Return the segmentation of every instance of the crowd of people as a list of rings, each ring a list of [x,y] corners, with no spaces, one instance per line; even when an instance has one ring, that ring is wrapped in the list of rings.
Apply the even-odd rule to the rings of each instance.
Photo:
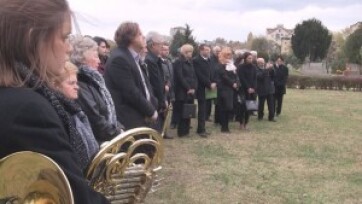
[[[32,1],[14,0],[2,0],[0,4],[0,107],[0,136],[2,141],[0,145],[0,158],[15,152],[27,150],[42,153],[54,159],[65,171],[72,187],[76,203],[109,203],[103,196],[93,191],[84,178],[83,173],[102,143],[110,140],[122,132],[136,127],[152,127],[161,133],[170,105],[173,107],[171,128],[177,128],[177,135],[182,138],[190,134],[192,116],[197,115],[197,124],[196,133],[202,137],[208,137],[210,133],[206,129],[206,123],[214,112],[214,123],[220,125],[222,133],[230,133],[229,122],[236,121],[240,123],[240,129],[247,130],[250,115],[257,111],[258,120],[263,120],[265,100],[267,101],[270,121],[276,121],[276,116],[281,115],[283,96],[289,71],[279,56],[275,63],[267,62],[252,52],[236,53],[229,47],[222,47],[199,44],[199,53],[194,53],[195,48],[189,44],[182,45],[179,49],[179,57],[170,58],[169,45],[157,32],[151,32],[145,37],[138,24],[133,22],[124,22],[116,29],[114,40],[118,46],[109,52],[109,44],[104,38],[75,35],[71,36],[71,12],[66,0],[36,0]],[[171,135],[165,133],[164,138],[173,139]],[[197,114],[192,113],[195,109],[197,100]],[[255,103],[258,97],[259,103]]]

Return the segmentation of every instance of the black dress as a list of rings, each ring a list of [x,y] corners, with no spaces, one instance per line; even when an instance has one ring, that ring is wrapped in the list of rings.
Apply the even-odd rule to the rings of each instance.
[[[109,202],[101,195],[89,187],[87,182],[79,165],[80,161],[70,144],[70,137],[67,133],[60,119],[51,104],[42,96],[33,90],[25,88],[0,88],[0,98],[5,100],[0,100],[0,158],[19,151],[31,151],[43,154],[53,159],[62,168],[70,182],[76,204],[104,204]]]

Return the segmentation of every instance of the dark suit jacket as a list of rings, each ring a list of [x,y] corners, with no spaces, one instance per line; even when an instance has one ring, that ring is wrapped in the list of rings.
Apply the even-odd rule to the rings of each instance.
[[[275,65],[274,67],[275,71],[275,78],[274,82],[275,86],[275,94],[280,95],[286,94],[286,85],[289,73],[289,72],[288,68],[284,65],[280,65],[279,67]]]
[[[197,95],[197,99],[200,100],[206,100],[205,95],[205,88],[211,88],[211,75],[210,77],[211,71],[211,63],[209,59],[207,60],[206,60],[199,55],[193,59],[193,64],[194,68],[198,81],[198,88],[196,93]]]
[[[165,85],[166,83],[170,88],[170,89],[166,97],[169,99],[167,100],[173,101],[175,100],[174,85],[175,87],[174,78],[174,72],[172,64],[170,59],[163,59],[162,66],[164,74]]]
[[[211,67],[210,68],[210,76],[211,82],[215,82],[217,81],[218,69],[220,68],[219,65],[219,61],[217,56],[213,55],[211,55],[210,60]]]
[[[145,58],[145,62],[147,65],[149,76],[150,83],[153,89],[155,96],[158,100],[158,105],[157,110],[165,109],[165,101],[166,99],[164,93],[165,88],[164,74],[162,66],[162,62],[160,58],[154,55],[153,53],[149,52]]]
[[[48,101],[39,94],[30,89],[22,88],[0,88],[0,116],[0,159],[12,153],[20,151],[31,151],[43,154],[53,159],[62,168],[70,182],[76,204],[105,204],[109,202],[100,194],[92,190],[85,179],[79,165],[79,160],[75,153],[70,146],[70,140],[69,136],[66,132],[60,119],[54,109]]]
[[[258,96],[266,96],[272,94],[274,94],[275,90],[274,85],[274,69],[267,69],[257,68],[257,92]]]
[[[113,50],[110,57],[107,62],[106,66],[105,79],[106,85],[110,92],[114,101],[116,111],[118,120],[124,125],[126,130],[138,127],[148,126],[145,117],[151,117],[154,113],[156,111],[157,101],[153,95],[146,72],[143,67],[143,73],[151,98],[150,102],[147,99],[146,94],[140,73],[136,63],[130,51],[125,47],[121,46]]]
[[[197,80],[193,65],[191,61],[187,61],[185,58],[181,57],[175,61],[173,65],[174,69],[175,81],[175,94],[176,100],[183,101],[187,101],[194,98],[196,96],[191,96],[187,94],[188,90],[193,89],[197,90]]]

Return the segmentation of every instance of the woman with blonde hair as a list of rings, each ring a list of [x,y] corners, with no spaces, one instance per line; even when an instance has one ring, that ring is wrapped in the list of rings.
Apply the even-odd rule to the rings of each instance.
[[[75,104],[76,109],[74,112],[70,113],[73,125],[77,130],[82,138],[83,141],[86,147],[89,160],[91,160],[94,156],[99,150],[99,146],[95,138],[89,122],[87,117],[85,114],[77,104]],[[70,62],[65,62],[65,71],[59,76],[55,78],[54,83],[54,87],[67,98],[71,102],[75,103],[78,98],[78,93],[79,89],[77,77],[78,69],[75,65]]]
[[[192,55],[194,50],[193,46],[189,44],[184,44],[180,50],[181,54],[180,58],[175,61],[173,67],[174,67],[175,81],[175,105],[174,109],[176,110],[179,115],[175,117],[177,122],[177,133],[179,137],[183,137],[189,135],[190,123],[190,118],[183,118],[182,115],[184,107],[184,104],[194,104],[195,92],[197,88],[197,80],[196,76],[192,62]]]
[[[219,111],[220,116],[221,132],[226,133],[230,133],[229,124],[229,119],[234,109],[234,100],[238,90],[240,86],[240,83],[236,72],[236,68],[233,62],[233,55],[232,51],[230,47],[224,47],[219,54],[219,69],[217,74],[218,76],[218,93],[217,100]]]
[[[86,146],[71,120],[70,112],[75,110],[74,106],[62,95],[53,90],[52,80],[64,71],[64,64],[71,49],[68,39],[71,29],[71,13],[67,0],[0,0],[0,116],[0,159],[18,151],[30,151],[43,154],[52,159],[62,168],[69,180],[75,203],[81,203],[104,204],[109,203],[104,196],[96,192],[89,186],[83,174],[89,163]]]

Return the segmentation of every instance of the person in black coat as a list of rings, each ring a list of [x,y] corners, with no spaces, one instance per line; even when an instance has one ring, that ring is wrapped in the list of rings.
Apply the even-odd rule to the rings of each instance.
[[[235,100],[237,92],[240,86],[240,83],[237,75],[236,68],[232,60],[232,51],[230,47],[226,47],[222,49],[222,50],[219,56],[220,67],[218,70],[218,81],[217,86],[218,92],[217,101],[219,109],[221,129],[221,132],[226,133],[230,133],[229,127],[229,123],[230,115],[233,113],[234,109]]]
[[[206,137],[210,134],[208,133],[207,133],[205,128],[206,116],[206,101],[205,88],[212,89],[212,90],[216,89],[216,83],[212,83],[210,73],[211,75],[211,65],[209,57],[210,57],[210,47],[204,44],[203,44],[199,46],[199,48],[200,54],[196,57],[193,60],[193,64],[194,68],[198,81],[198,87],[196,93],[197,100],[198,102],[198,122],[197,133],[202,137]]]
[[[182,116],[184,104],[194,104],[195,93],[197,88],[197,80],[196,76],[192,62],[192,54],[194,49],[192,45],[186,44],[181,47],[181,57],[175,61],[173,67],[174,67],[175,81],[175,108],[180,115],[176,116],[178,121],[177,128],[177,133],[179,137],[187,136],[189,134],[190,126],[190,118],[183,118]]]
[[[268,118],[270,122],[271,121],[275,122],[276,121],[274,117],[274,80],[274,73],[273,64],[268,64],[265,68],[265,60],[262,58],[258,58],[257,61],[258,68],[257,69],[257,92],[259,101],[258,114],[258,119],[262,121],[264,114],[264,109],[265,101],[267,101],[269,116]]]
[[[241,94],[245,96],[245,100],[256,100],[256,87],[257,83],[256,68],[253,64],[253,57],[251,53],[247,52],[245,53],[244,54],[244,64],[240,65],[237,70],[238,76],[240,80],[242,88],[242,89],[239,90],[243,92]],[[247,125],[249,121],[250,113],[246,108],[245,102],[241,107],[240,128],[243,129],[247,129]]]
[[[288,68],[284,65],[283,59],[280,55],[277,59],[274,67],[275,71],[275,80],[274,78],[275,92],[274,96],[275,98],[275,104],[276,116],[278,116],[280,115],[282,110],[283,98],[286,93],[286,85],[289,73],[289,72]]]
[[[211,63],[210,70],[210,78],[212,83],[216,83],[217,81],[217,74],[219,67],[219,57],[218,57],[221,50],[222,49],[218,46],[214,46],[212,50],[212,54],[210,58],[210,65]],[[216,97],[214,98],[210,98],[206,100],[206,120],[210,120],[210,116],[212,111],[212,107],[214,103],[215,104],[214,111],[214,122],[215,124],[219,124],[219,118],[218,107],[216,99]]]
[[[69,181],[75,204],[105,204],[109,203],[105,197],[92,189],[84,176],[87,164],[84,155],[86,151],[85,145],[72,123],[68,110],[74,110],[74,107],[53,90],[53,77],[59,75],[63,72],[65,62],[71,49],[70,45],[67,39],[71,31],[71,11],[66,0],[38,0],[26,1],[2,0],[0,4],[0,19],[8,19],[0,21],[0,74],[0,159],[18,151],[30,151],[43,154],[54,160],[64,172]],[[35,163],[31,165],[39,165]]]
[[[78,100],[77,101],[89,119],[93,132],[99,144],[112,139],[120,133],[124,127],[117,120],[114,103],[110,94],[106,86],[102,75],[98,71],[98,66],[100,62],[97,51],[98,47],[95,41],[90,38],[81,36],[74,36],[71,40],[73,51],[71,52],[70,59],[78,68],[78,84],[80,88]]]
[[[118,120],[124,125],[126,130],[139,127],[150,126],[157,122],[158,116],[157,109],[158,103],[156,98],[154,97],[152,89],[147,76],[147,70],[145,70],[145,66],[140,66],[140,52],[145,46],[145,40],[137,23],[129,22],[125,22],[120,25],[116,32],[115,39],[118,47],[114,49],[106,64],[105,81],[114,101],[116,111]]]

